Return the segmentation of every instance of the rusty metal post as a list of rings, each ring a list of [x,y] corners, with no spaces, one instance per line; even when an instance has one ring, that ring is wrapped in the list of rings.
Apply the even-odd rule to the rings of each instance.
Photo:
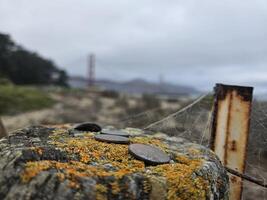
[[[7,132],[5,128],[1,119],[0,117],[0,138],[7,136]]]
[[[214,102],[212,123],[211,130],[211,139],[210,146],[212,150],[216,153],[222,162],[225,166],[238,172],[242,174],[244,173],[245,167],[246,153],[248,136],[249,132],[250,120],[251,105],[253,93],[253,87],[234,86],[230,85],[216,84],[215,91],[215,98]],[[230,200],[237,200],[241,199],[243,186],[241,178],[233,175],[229,174],[230,180]]]

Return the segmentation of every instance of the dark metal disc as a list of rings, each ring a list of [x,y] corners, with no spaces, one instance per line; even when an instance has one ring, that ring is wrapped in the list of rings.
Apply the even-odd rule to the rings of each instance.
[[[148,164],[154,165],[159,164],[169,163],[170,161],[170,157],[164,152],[158,148],[154,147],[150,145],[140,144],[133,144],[129,145],[129,153],[137,159],[141,160]]]
[[[114,135],[126,137],[127,137],[131,136],[126,132],[119,130],[103,130],[102,129],[101,134],[112,135]]]
[[[74,130],[80,131],[91,132],[100,132],[102,129],[99,125],[95,123],[86,122],[84,123],[79,124],[74,127]]]
[[[98,141],[106,142],[109,143],[124,144],[129,144],[130,140],[126,137],[125,137],[114,135],[98,134],[100,135],[96,135],[94,138]]]

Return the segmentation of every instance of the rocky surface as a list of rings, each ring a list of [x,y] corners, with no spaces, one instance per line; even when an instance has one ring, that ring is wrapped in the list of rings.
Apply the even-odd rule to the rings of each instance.
[[[69,199],[188,199],[228,199],[228,177],[225,170],[215,155],[209,150],[199,145],[189,143],[180,138],[170,137],[162,133],[145,133],[141,130],[128,128],[123,130],[131,135],[129,138],[131,143],[149,144],[162,150],[170,156],[171,163],[151,166],[131,156],[128,151],[128,144],[114,144],[97,141],[93,138],[97,133],[74,131],[69,124],[51,127],[37,126],[19,130],[0,140],[0,199],[24,199],[56,199],[60,200]]]

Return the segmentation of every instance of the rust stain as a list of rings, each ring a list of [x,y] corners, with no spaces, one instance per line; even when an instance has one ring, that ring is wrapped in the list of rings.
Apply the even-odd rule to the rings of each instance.
[[[216,96],[219,100],[224,100],[227,94],[232,92],[233,91],[237,91],[239,96],[241,97],[243,101],[246,101],[251,102],[252,100],[252,96],[251,94],[253,90],[253,87],[239,86],[234,85],[216,84],[215,88],[214,88]]]
[[[231,151],[236,151],[237,149],[237,145],[235,140],[234,139],[231,143],[231,149],[230,147]]]
[[[243,180],[239,177],[234,176],[236,175],[229,174],[230,180],[230,195],[229,200],[236,200],[241,199],[242,195],[243,186],[242,181]]]
[[[237,182],[237,178],[235,176],[231,176],[231,179],[230,177],[231,182],[236,183]]]
[[[251,105],[253,89],[252,87],[234,86],[230,85],[216,84],[215,91],[215,98],[213,108],[213,112],[211,132],[210,148],[215,151],[215,152],[221,160],[224,165],[232,169],[236,169],[238,172],[243,173],[245,169],[246,149],[248,139],[250,120]],[[231,176],[231,181],[230,185],[232,188],[230,193],[230,197],[234,197],[234,199],[240,199],[242,194],[242,184],[241,180],[237,177]]]
[[[229,128],[231,120],[231,112],[230,112],[232,107],[232,103],[233,97],[232,92],[229,92],[228,113],[227,119],[226,130],[226,135],[224,143],[223,147],[224,146],[225,148],[224,149],[225,153],[223,154],[225,154],[224,159],[224,163],[227,167],[228,161],[228,160],[227,157],[228,159],[227,153],[228,155],[228,151],[227,151],[229,143],[227,142],[229,138],[230,132]]]

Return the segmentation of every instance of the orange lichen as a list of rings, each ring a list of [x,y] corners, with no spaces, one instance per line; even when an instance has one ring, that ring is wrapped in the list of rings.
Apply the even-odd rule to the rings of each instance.
[[[164,151],[168,151],[168,146],[162,142],[162,140],[156,138],[150,137],[139,136],[137,137],[131,138],[131,143],[135,143],[146,144],[155,146],[159,148]]]
[[[31,147],[30,149],[34,151],[40,155],[44,154],[43,153],[43,149],[39,147]]]
[[[52,161],[42,161],[43,163],[42,162],[41,166],[39,162],[33,162],[29,161],[31,162],[27,162],[26,167],[22,175],[21,174],[21,179],[23,183],[25,183],[31,180],[32,178],[36,176],[42,171],[48,170],[51,167],[50,162]]]
[[[63,173],[57,173],[57,176],[60,181],[66,180],[65,179],[65,174]]]
[[[150,176],[155,177],[165,177],[167,182],[167,195],[168,199],[205,199],[206,192],[208,187],[207,181],[202,178],[197,176],[193,177],[194,173],[202,164],[202,160],[198,159],[192,159],[177,153],[174,161],[177,163],[171,164],[167,164],[155,166],[151,166],[146,168],[143,162],[135,159],[128,153],[128,145],[112,144],[96,141],[93,133],[87,133],[80,137],[70,137],[65,129],[58,129],[52,132],[49,142],[62,151],[66,152],[71,157],[78,156],[79,160],[66,162],[50,161],[42,160],[44,161],[27,162],[24,171],[21,175],[21,180],[25,183],[29,181],[40,173],[50,169],[57,169],[57,176],[60,181],[69,180],[69,187],[76,189],[80,188],[79,182],[80,178],[87,177],[99,178],[114,177],[115,179],[110,185],[112,189],[112,194],[114,195],[118,194],[121,190],[119,183],[124,176],[136,173],[142,173],[146,177]],[[150,144],[160,148],[166,152],[168,152],[168,146],[159,139],[155,139],[150,137],[143,137],[139,136],[130,139],[132,143]],[[100,184],[96,184],[96,199],[106,199],[107,186]],[[152,187],[148,177],[144,180],[143,187],[144,192],[149,193]],[[109,164],[114,170],[109,170],[105,168],[105,164]],[[97,165],[90,165],[91,162],[97,163]],[[149,172],[145,171],[149,168]]]
[[[196,176],[194,179],[192,176],[195,171],[201,166],[202,162],[201,160],[191,160],[189,161],[186,157],[182,160],[187,162],[185,163],[166,164],[158,166],[157,166],[153,168],[153,173],[154,173],[161,176],[166,177],[167,181],[168,189],[167,198],[170,199],[178,199],[176,200],[185,199],[197,200],[200,199],[205,199],[208,186],[208,182],[202,178]],[[180,160],[182,156],[179,156]]]
[[[106,186],[100,184],[96,184],[96,200],[105,200],[107,199],[106,192],[107,194],[107,190]]]
[[[193,148],[189,148],[188,151],[189,152],[191,156],[197,156],[201,155],[201,151],[198,149]]]
[[[176,160],[177,162],[183,164],[188,165],[193,161],[187,157],[183,155],[176,155]]]
[[[52,128],[64,129],[68,129],[72,127],[72,125],[70,124],[61,124],[57,125],[50,125],[45,127]]]
[[[150,181],[149,183],[148,180],[144,180],[143,183],[143,189],[145,193],[149,193],[151,189]]]
[[[118,182],[113,182],[110,184],[112,189],[112,194],[114,195],[118,194],[121,190],[119,186]]]
[[[69,187],[75,189],[79,189],[80,187],[80,185],[75,181],[70,181],[68,184]]]

